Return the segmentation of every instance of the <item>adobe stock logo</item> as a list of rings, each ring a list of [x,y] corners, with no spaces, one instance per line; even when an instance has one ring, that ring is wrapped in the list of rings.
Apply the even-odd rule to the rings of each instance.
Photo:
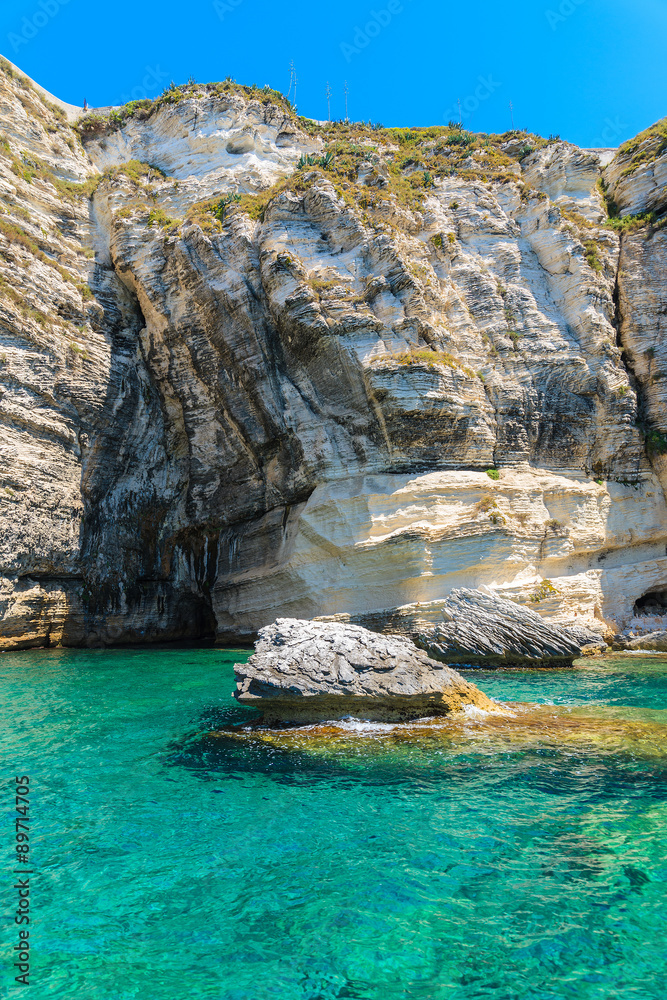
[[[147,65],[144,69],[146,75],[142,78],[141,83],[136,86],[128,93],[121,94],[120,104],[124,105],[134,100],[138,100],[146,97],[151,93],[161,88],[164,82],[170,80],[170,74],[166,73],[158,66],[152,67]]]
[[[390,0],[386,8],[370,11],[371,18],[361,27],[355,25],[355,33],[351,44],[347,42],[342,42],[339,47],[347,62],[351,62],[353,56],[358,55],[392,22],[395,16],[403,12],[404,8],[400,0]]]
[[[10,32],[7,37],[14,53],[18,52],[21,47],[29,43],[59,12],[61,7],[67,4],[71,0],[39,0],[38,5],[39,9],[30,17],[25,16],[22,21],[20,34]]]
[[[226,15],[234,12],[234,9],[238,7],[244,0],[214,0],[213,7],[220,21],[224,21]]]
[[[473,93],[468,94],[464,99],[455,106],[452,106],[445,110],[442,118],[446,121],[456,121],[460,113],[461,119],[466,119],[476,112],[481,104],[492,96],[492,94],[502,87],[502,83],[495,81],[491,74],[486,77],[480,75],[478,78],[478,84]]]
[[[623,123],[620,117],[613,118],[606,117],[603,123],[604,127],[599,136],[592,140],[592,148],[616,148],[619,142],[620,137],[626,132],[629,127],[627,123]]]
[[[587,0],[562,0],[557,9],[558,10],[549,9],[544,12],[552,31],[556,30],[558,25],[564,22],[576,11],[577,7],[581,6]]]

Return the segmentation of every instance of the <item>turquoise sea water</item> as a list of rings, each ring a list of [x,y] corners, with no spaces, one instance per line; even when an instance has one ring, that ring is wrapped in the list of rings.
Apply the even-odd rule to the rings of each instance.
[[[13,774],[30,774],[33,792],[33,899],[31,1000],[56,997],[90,1000],[409,1000],[594,1000],[662,1000],[667,994],[667,739],[667,659],[628,657],[586,661],[572,671],[480,672],[467,675],[489,695],[515,705],[507,715],[399,727],[354,725],[272,734],[220,729],[250,716],[231,701],[233,661],[248,655],[211,649],[39,651],[0,655],[3,780],[2,857],[10,862]],[[18,996],[5,965],[3,988]],[[13,942],[4,922],[3,959]]]

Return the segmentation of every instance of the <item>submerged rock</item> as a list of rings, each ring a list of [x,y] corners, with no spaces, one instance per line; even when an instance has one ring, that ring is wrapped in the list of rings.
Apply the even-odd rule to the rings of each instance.
[[[598,635],[580,626],[564,627],[548,622],[538,614],[511,601],[504,600],[491,593],[462,588],[452,591],[442,609],[443,622],[418,635],[417,642],[431,656],[449,664],[472,666],[570,666],[586,647],[602,648],[605,644]]]
[[[278,619],[275,623],[261,630],[254,655],[244,664],[234,665],[237,682],[236,699],[242,704],[260,709],[266,722],[314,722],[354,716],[373,721],[397,721],[457,712],[467,705],[492,710],[493,704],[488,697],[454,671],[430,657],[407,638],[377,634],[351,624],[314,622],[294,619]]]

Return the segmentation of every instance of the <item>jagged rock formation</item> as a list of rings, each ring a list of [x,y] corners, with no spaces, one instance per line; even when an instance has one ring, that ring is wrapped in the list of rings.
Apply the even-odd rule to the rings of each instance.
[[[305,723],[354,717],[375,721],[400,721],[461,711],[466,705],[492,711],[494,705],[484,694],[454,671],[431,658],[405,637],[380,635],[354,625],[281,619],[261,630],[254,654],[246,663],[234,666],[237,683],[235,696],[240,703],[261,710],[263,722],[294,722]]]
[[[663,653],[667,653],[667,631],[661,629],[661,631],[649,633],[626,642],[616,643],[613,648],[620,649],[626,649],[635,651],[644,650]]]
[[[487,585],[551,618],[615,630],[631,618],[636,599],[667,586],[667,532],[661,379],[664,247],[654,186],[618,169],[619,157],[603,168],[598,154],[524,135],[482,137],[452,129],[380,131],[300,120],[278,94],[227,85],[187,87],[112,114],[88,116],[77,130],[19,75],[0,72],[0,194],[5,213],[0,219],[0,504],[0,645],[88,644],[213,635],[226,642],[250,637],[277,616],[351,616],[380,629],[399,619],[406,631],[438,618],[440,604],[454,586]],[[651,204],[652,220],[617,230],[606,227],[605,200],[634,210],[637,183]]]
[[[503,666],[543,666],[547,667],[570,666],[586,647],[600,646],[599,635],[579,626],[564,628],[556,626],[529,609],[498,597],[492,593],[462,588],[453,590],[441,608],[442,621],[426,632],[418,635],[417,642],[431,657],[453,665],[498,667]]]

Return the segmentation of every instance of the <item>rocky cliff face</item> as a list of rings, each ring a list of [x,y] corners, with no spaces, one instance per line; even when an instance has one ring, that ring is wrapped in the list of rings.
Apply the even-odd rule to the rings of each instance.
[[[667,588],[666,421],[663,395],[666,235],[660,227],[662,150],[655,143],[621,151],[604,169],[597,154],[518,133],[486,138],[454,129],[380,130],[299,120],[278,94],[226,85],[180,88],[159,100],[82,118],[78,131],[18,75],[1,72],[0,195],[0,415],[1,423],[0,645],[89,644],[214,635],[225,642],[248,638],[277,617],[340,616],[408,631],[432,618],[451,587],[486,585],[557,620],[622,628],[642,594]],[[612,229],[606,224],[609,207],[620,216]]]

